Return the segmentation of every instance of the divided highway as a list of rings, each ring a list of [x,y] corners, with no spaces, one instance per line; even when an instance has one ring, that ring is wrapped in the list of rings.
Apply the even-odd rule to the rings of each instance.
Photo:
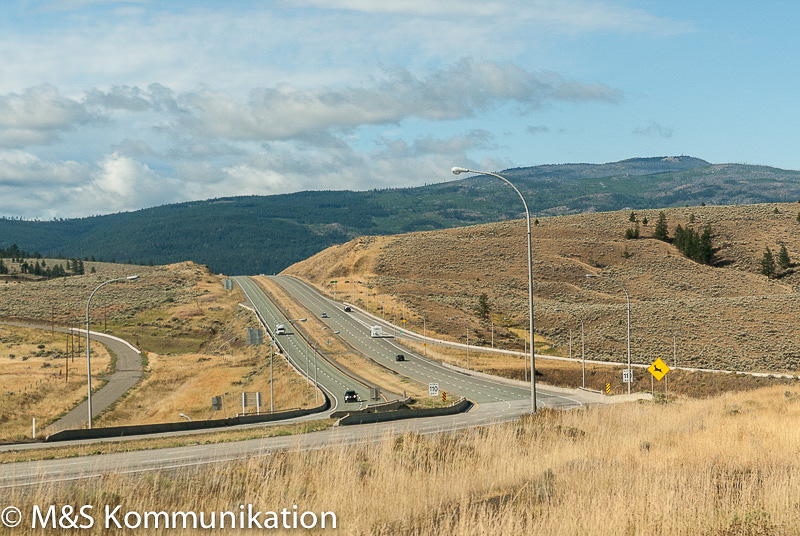
[[[387,436],[412,431],[422,434],[439,433],[511,420],[530,412],[529,390],[525,388],[489,379],[477,378],[442,366],[438,363],[401,348],[388,338],[372,339],[368,323],[343,310],[343,305],[323,296],[304,283],[289,277],[277,276],[274,280],[321,318],[323,311],[329,318],[322,319],[330,328],[323,333],[337,331],[351,345],[384,365],[420,382],[439,382],[440,388],[471,399],[479,405],[467,413],[444,417],[433,417],[338,428],[296,436],[267,438],[232,442],[29,462],[0,464],[0,489],[93,478],[111,472],[120,474],[196,468],[209,464],[256,456],[269,456],[272,451],[287,449],[313,449],[331,446],[384,440]],[[364,404],[370,394],[368,386],[359,382],[355,374],[338,368],[319,356],[317,376],[321,388],[330,395],[334,409],[356,409]],[[279,322],[289,327],[288,318],[264,293],[260,286],[248,277],[235,277],[262,320],[272,331]],[[314,377],[313,350],[301,336],[288,329],[287,334],[276,337],[286,356],[301,372]],[[566,396],[545,388],[538,388],[539,406],[567,408],[598,401],[589,394],[575,391]],[[357,390],[360,402],[344,403],[344,391]],[[15,450],[36,447],[7,445],[0,450]],[[403,353],[409,360],[405,362],[394,362],[396,353]],[[71,444],[84,444],[90,442],[85,440]],[[309,357],[308,366],[305,361],[306,351]]]
[[[351,374],[335,366],[320,354],[314,355],[313,341],[307,341],[296,332],[289,320],[298,320],[289,318],[268,298],[261,287],[248,277],[233,277],[255,309],[260,319],[267,325],[270,332],[274,334],[277,324],[283,324],[286,328],[286,335],[276,335],[277,344],[282,348],[287,359],[313,384],[316,379],[321,388],[325,390],[331,398],[332,409],[359,409],[369,401],[369,386]],[[358,402],[344,402],[344,395],[347,390],[355,390],[358,396]],[[324,347],[325,337],[332,336],[333,329],[321,332],[317,348]]]
[[[376,338],[371,337],[369,323],[352,312],[345,312],[343,304],[332,300],[322,295],[308,284],[289,276],[272,276],[273,280],[315,314],[333,330],[340,330],[340,336],[356,349],[397,372],[414,380],[424,383],[439,383],[440,389],[456,395],[464,396],[478,404],[509,401],[530,400],[530,389],[488,379],[478,378],[443,366],[438,362],[424,357],[398,345],[393,339],[388,337]],[[573,407],[581,404],[574,399],[537,386],[537,402],[539,407],[545,406],[563,408]],[[403,354],[407,361],[395,361],[396,354]],[[329,318],[321,318],[324,312]]]

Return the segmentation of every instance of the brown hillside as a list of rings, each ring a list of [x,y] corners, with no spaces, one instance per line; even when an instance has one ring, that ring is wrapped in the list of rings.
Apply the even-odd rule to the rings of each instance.
[[[800,305],[797,293],[800,277],[791,267],[774,281],[760,275],[760,262],[766,246],[776,254],[782,243],[800,261],[800,224],[797,220],[799,204],[766,204],[744,206],[700,207],[666,209],[671,237],[677,224],[700,231],[711,224],[718,261],[714,267],[700,265],[684,257],[673,245],[650,238],[659,210],[637,211],[638,220],[648,217],[648,225],[640,225],[642,240],[625,240],[624,231],[631,226],[629,211],[542,218],[533,230],[535,314],[536,331],[566,349],[570,327],[579,341],[579,326],[568,314],[552,312],[557,306],[583,316],[586,326],[587,358],[625,360],[625,298],[620,288],[610,281],[584,278],[587,272],[607,274],[626,285],[632,300],[632,361],[648,364],[658,356],[672,364],[673,336],[677,337],[679,365],[732,368],[740,370],[800,371]],[[527,298],[525,226],[522,220],[462,228],[384,237],[364,237],[328,249],[283,271],[302,278],[331,293],[330,280],[337,280],[338,297],[354,301],[380,314],[399,316],[405,303],[409,328],[421,330],[423,315],[429,328],[445,337],[465,342],[465,317],[469,322],[470,342],[489,344],[492,323],[476,318],[478,295],[487,293],[492,309],[496,346],[520,347],[523,341],[506,328],[526,326]]]

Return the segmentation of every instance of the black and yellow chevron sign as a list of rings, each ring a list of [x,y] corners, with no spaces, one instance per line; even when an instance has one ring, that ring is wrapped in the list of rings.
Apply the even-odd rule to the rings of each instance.
[[[610,394],[611,389],[611,385],[610,383],[606,383],[606,387],[605,388],[606,394]]]
[[[442,402],[445,403],[446,403],[447,397],[447,393],[446,391],[442,391]]]

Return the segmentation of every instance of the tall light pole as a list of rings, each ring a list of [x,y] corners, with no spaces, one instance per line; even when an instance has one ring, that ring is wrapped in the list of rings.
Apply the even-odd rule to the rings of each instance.
[[[630,375],[628,385],[628,395],[631,391],[632,376],[631,361],[630,326],[631,326],[630,315],[630,301],[628,292],[624,285],[615,279],[607,276],[596,274],[586,274],[586,279],[595,278],[600,278],[607,279],[614,282],[621,287],[626,296],[627,312],[627,366]]]
[[[95,288],[88,299],[86,309],[86,330],[87,378],[87,383],[88,395],[87,399],[88,413],[88,425],[91,430],[92,427],[92,399],[91,376],[90,351],[90,303],[95,293],[104,286],[111,283],[121,281],[133,281],[138,280],[139,276],[136,275],[118,278],[115,278],[104,282]]]
[[[304,349],[305,351],[306,366],[306,370],[307,386],[309,386],[310,378],[309,359],[308,354],[308,350],[310,345],[306,340],[306,344]],[[322,327],[319,331],[323,331],[329,328],[327,325]],[[313,332],[308,335],[310,336],[313,335]]]
[[[570,315],[579,320],[581,327],[581,333],[582,355],[582,388],[586,388],[585,379],[585,358],[584,327],[584,323],[583,318],[567,310],[557,308],[553,310],[556,312],[564,312]],[[570,341],[571,344],[571,338]]]
[[[524,206],[526,215],[527,231],[528,267],[529,312],[529,326],[532,341],[530,347],[531,377],[531,411],[535,414],[537,405],[536,394],[535,371],[535,357],[533,340],[534,336],[533,297],[532,251],[531,236],[531,224],[528,206],[522,193],[507,179],[497,174],[489,172],[472,170],[460,167],[453,167],[451,171],[456,175],[466,172],[492,176],[502,180],[510,186],[519,196]]]
[[[314,344],[313,351],[314,355],[315,373],[314,382],[315,380],[315,403],[318,399],[318,391],[319,393],[317,378],[317,345],[322,334],[317,336]],[[340,333],[338,330],[333,332],[333,335],[336,335]]]

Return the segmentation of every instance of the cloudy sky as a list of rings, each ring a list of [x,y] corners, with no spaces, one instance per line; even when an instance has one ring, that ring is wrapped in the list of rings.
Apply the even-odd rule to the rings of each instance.
[[[276,1],[25,0],[4,2],[0,19],[0,215],[30,218],[74,217],[136,209],[179,201],[248,194],[272,194],[311,189],[366,189],[415,185],[452,179],[449,168],[458,165],[490,169],[571,162],[603,163],[631,157],[687,154],[715,162],[746,162],[800,170],[800,153],[795,146],[798,119],[795,23],[800,10],[794,3],[590,0],[296,0]]]

